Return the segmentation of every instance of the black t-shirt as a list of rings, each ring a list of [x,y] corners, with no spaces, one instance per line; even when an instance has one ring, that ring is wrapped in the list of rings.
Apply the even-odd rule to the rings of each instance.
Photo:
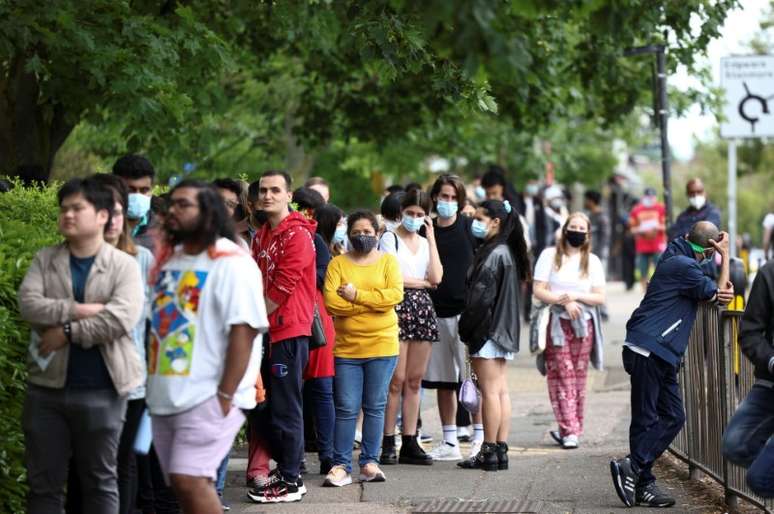
[[[67,372],[66,387],[74,389],[113,389],[113,383],[97,345],[85,350],[79,343],[70,344]],[[95,258],[94,256],[86,258],[78,258],[70,255],[70,266],[74,299],[80,303],[85,303],[84,296],[87,279]]]
[[[436,242],[443,270],[443,278],[437,289],[429,291],[431,296],[437,316],[441,318],[453,317],[461,314],[465,307],[466,277],[468,269],[473,261],[475,249],[477,243],[471,231],[472,219],[458,214],[455,223],[448,227],[439,227],[434,219],[434,229]]]

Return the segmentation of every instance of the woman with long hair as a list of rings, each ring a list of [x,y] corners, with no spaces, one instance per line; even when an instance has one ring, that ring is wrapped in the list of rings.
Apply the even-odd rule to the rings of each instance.
[[[421,382],[427,368],[433,342],[438,342],[438,331],[436,315],[428,290],[437,286],[441,282],[443,271],[436,245],[433,224],[429,216],[432,206],[430,196],[418,189],[404,195],[401,204],[402,222],[395,230],[383,233],[380,240],[380,249],[395,256],[400,264],[404,283],[404,298],[402,303],[395,308],[399,318],[400,337],[400,356],[391,382],[386,414],[381,464],[411,464],[432,465],[433,458],[423,450],[417,439],[417,426],[419,411]],[[395,447],[395,433],[398,410],[401,405],[402,395],[402,443],[399,459]],[[423,228],[425,232],[425,238],[418,233]]]
[[[333,204],[325,204],[314,210],[314,217],[317,224],[317,233],[322,237],[328,248],[332,256],[336,256],[345,253],[345,248],[347,236],[347,230],[346,219],[342,210]]]
[[[598,307],[605,303],[605,275],[600,259],[591,252],[590,220],[585,214],[577,212],[570,215],[563,225],[556,246],[547,248],[541,253],[535,268],[534,297],[550,307],[549,325],[545,351],[540,357],[544,361],[550,400],[560,430],[550,432],[551,437],[565,449],[577,449],[583,430],[584,410],[588,364],[591,359],[596,369],[602,366],[602,332]]]
[[[521,283],[530,279],[530,266],[522,225],[517,214],[507,201],[485,200],[477,209],[471,229],[475,237],[483,240],[468,271],[465,307],[459,322],[460,337],[468,347],[471,363],[481,391],[481,406],[484,429],[484,441],[478,454],[458,464],[460,468],[494,471],[508,468],[507,440],[510,428],[511,406],[507,380],[507,363],[519,349],[520,324],[519,301]]]
[[[324,486],[344,486],[352,483],[352,453],[358,413],[362,410],[364,415],[361,451],[359,461],[361,482],[382,482],[386,479],[377,462],[384,424],[385,407],[389,383],[398,359],[398,318],[394,308],[403,298],[403,283],[400,269],[396,258],[377,249],[378,224],[375,216],[368,211],[358,210],[349,215],[347,222],[351,251],[332,259],[328,267],[324,288],[325,301],[329,311],[335,316],[336,345],[334,349],[335,359],[335,418],[333,467],[326,476]]]

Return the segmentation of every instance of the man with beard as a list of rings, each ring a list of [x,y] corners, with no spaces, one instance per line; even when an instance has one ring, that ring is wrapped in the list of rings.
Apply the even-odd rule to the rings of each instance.
[[[233,225],[216,190],[207,183],[184,180],[171,191],[168,214],[165,219],[166,243],[160,253],[156,273],[149,356],[147,403],[153,418],[153,439],[164,476],[175,490],[185,513],[218,513],[222,508],[213,484],[219,464],[227,454],[245,418],[242,410],[255,408],[255,386],[260,367],[261,344],[256,336],[268,328],[260,273],[250,256],[235,243]]]

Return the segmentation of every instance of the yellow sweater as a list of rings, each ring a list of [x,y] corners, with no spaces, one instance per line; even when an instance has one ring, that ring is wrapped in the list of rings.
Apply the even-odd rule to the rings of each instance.
[[[397,260],[393,255],[383,254],[377,262],[369,265],[358,265],[345,255],[336,256],[329,264],[324,287],[324,294],[327,310],[334,318],[336,337],[334,356],[344,358],[366,358],[394,356],[399,354],[398,329],[398,319],[394,307],[403,300],[403,283],[402,274]],[[336,294],[338,287],[352,283],[357,290],[356,299],[352,303]]]

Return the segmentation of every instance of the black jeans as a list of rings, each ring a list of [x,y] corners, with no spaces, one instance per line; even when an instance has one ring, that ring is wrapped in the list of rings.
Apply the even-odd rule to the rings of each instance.
[[[652,472],[652,467],[655,461],[669,446],[680,431],[685,421],[684,408],[677,378],[678,368],[653,355],[646,357],[624,347],[623,352],[623,365],[631,380],[631,422],[629,434],[630,450],[630,457],[636,469],[640,472],[638,486],[644,486],[656,480]]]
[[[308,361],[308,337],[298,337],[271,343],[268,356],[269,396],[269,404],[274,458],[283,477],[289,480],[296,480],[300,475],[300,465],[304,455],[304,437],[302,387],[302,376]]]
[[[132,514],[136,503],[138,485],[137,474],[137,467],[134,449],[134,443],[145,406],[145,399],[128,400],[126,419],[119,442],[117,461],[120,514]]]

